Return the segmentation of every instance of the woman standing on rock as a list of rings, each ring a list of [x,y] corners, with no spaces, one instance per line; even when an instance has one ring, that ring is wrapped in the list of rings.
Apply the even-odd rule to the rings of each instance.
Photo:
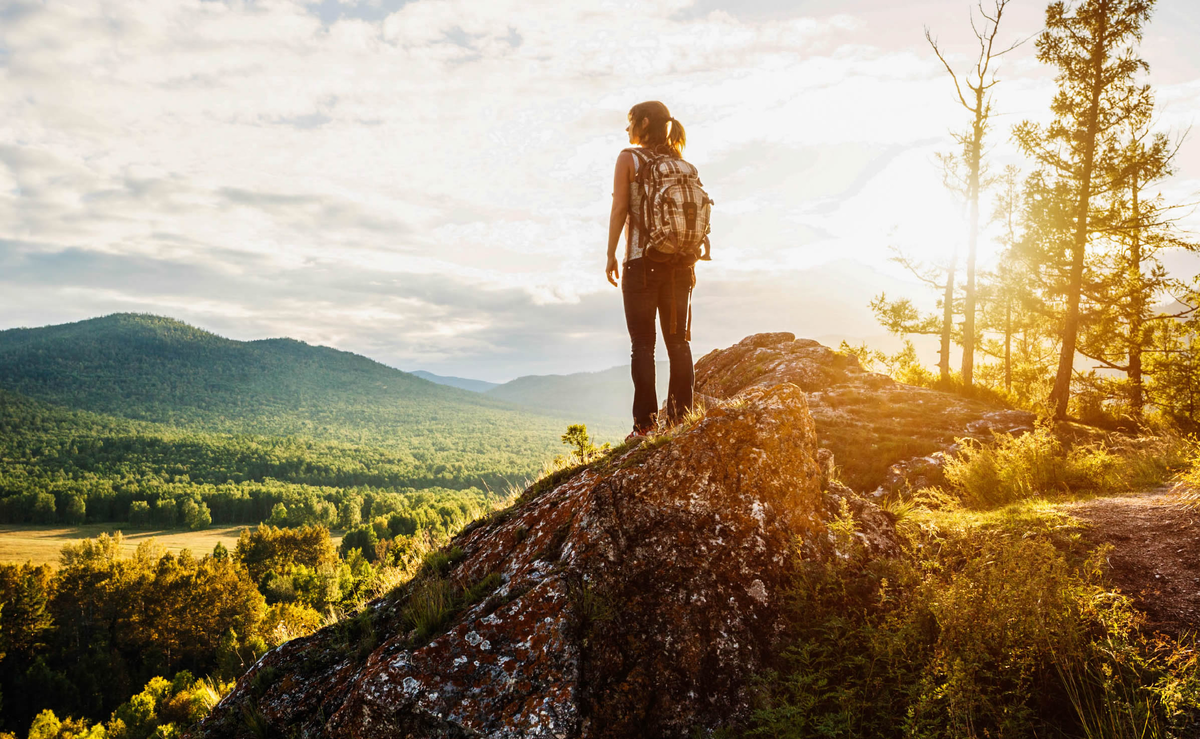
[[[695,283],[694,263],[708,257],[708,221],[712,203],[701,186],[695,167],[681,159],[686,140],[685,130],[662,102],[652,101],[636,104],[628,114],[627,138],[634,147],[623,150],[617,158],[608,238],[606,276],[615,287],[619,278],[628,330],[631,338],[631,372],[634,385],[633,431],[627,439],[645,435],[653,428],[658,407],[655,380],[656,315],[660,318],[670,364],[669,390],[665,409],[668,422],[673,423],[692,408],[694,376],[690,344],[690,295]],[[622,230],[627,233],[622,273],[618,266],[616,252]]]

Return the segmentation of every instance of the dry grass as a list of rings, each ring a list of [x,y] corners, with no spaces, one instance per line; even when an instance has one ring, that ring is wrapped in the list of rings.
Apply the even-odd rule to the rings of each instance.
[[[60,549],[65,545],[119,530],[124,534],[122,548],[123,554],[131,554],[144,540],[153,539],[168,551],[176,554],[184,549],[190,549],[197,557],[210,553],[219,541],[232,552],[237,543],[238,535],[245,526],[219,526],[197,531],[165,530],[133,530],[125,526],[110,523],[60,527],[51,527],[27,525],[0,525],[0,562],[20,562],[31,561],[35,564],[58,565]],[[340,535],[334,535],[334,547],[340,543]]]
[[[947,463],[945,473],[949,486],[960,495],[963,503],[972,508],[987,509],[1034,497],[1092,494],[1108,495],[1145,489],[1162,483],[1187,464],[1195,444],[1177,436],[1142,437],[1134,438],[1115,436],[1107,440],[1072,445],[1064,442],[1055,429],[1041,424],[1034,432],[1018,436],[998,433],[991,442],[965,442],[958,456]]]

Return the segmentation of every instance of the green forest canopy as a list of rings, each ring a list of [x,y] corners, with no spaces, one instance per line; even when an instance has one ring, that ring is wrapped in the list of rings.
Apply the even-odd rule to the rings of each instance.
[[[210,523],[312,523],[346,527],[405,507],[418,490],[435,495],[458,489],[477,501],[525,481],[559,450],[561,429],[574,419],[533,412],[462,390],[436,385],[353,354],[285,339],[246,342],[230,341],[164,317],[120,314],[73,324],[0,332],[0,521],[11,523],[69,523],[121,521],[139,525],[201,527]]]

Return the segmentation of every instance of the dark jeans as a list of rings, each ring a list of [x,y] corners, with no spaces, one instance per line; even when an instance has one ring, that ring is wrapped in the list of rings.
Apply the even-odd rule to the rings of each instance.
[[[670,421],[675,421],[692,408],[694,378],[692,357],[687,333],[691,290],[694,284],[694,272],[692,267],[674,268],[640,258],[630,261],[626,266],[621,281],[625,314],[632,345],[631,371],[634,388],[633,412],[635,428],[644,429],[651,427],[658,407],[655,378],[656,313],[661,323],[670,365],[670,376],[666,410]],[[675,308],[675,331],[671,330],[672,301]]]

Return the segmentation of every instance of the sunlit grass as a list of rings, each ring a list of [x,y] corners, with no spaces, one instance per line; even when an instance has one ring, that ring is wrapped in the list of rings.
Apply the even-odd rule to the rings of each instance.
[[[945,474],[948,486],[968,508],[989,508],[1033,497],[1064,498],[1137,491],[1167,481],[1195,456],[1192,443],[1178,436],[1128,438],[1115,436],[1110,440],[1071,445],[1058,436],[1050,426],[1041,425],[1032,432],[1020,435],[998,434],[990,443],[963,439],[960,453],[946,463]]]
[[[1200,681],[1191,644],[1149,636],[1141,631],[1142,618],[1130,598],[1114,590],[1104,575],[1105,548],[1093,549],[1083,535],[1084,525],[1052,500],[1036,496],[989,509],[966,508],[958,497],[943,490],[927,490],[901,503],[893,503],[902,554],[896,558],[871,558],[863,547],[854,547],[856,523],[844,511],[829,527],[841,557],[801,560],[788,604],[791,626],[781,669],[763,676],[751,737],[983,737],[987,736],[1192,737],[1200,710]]]

